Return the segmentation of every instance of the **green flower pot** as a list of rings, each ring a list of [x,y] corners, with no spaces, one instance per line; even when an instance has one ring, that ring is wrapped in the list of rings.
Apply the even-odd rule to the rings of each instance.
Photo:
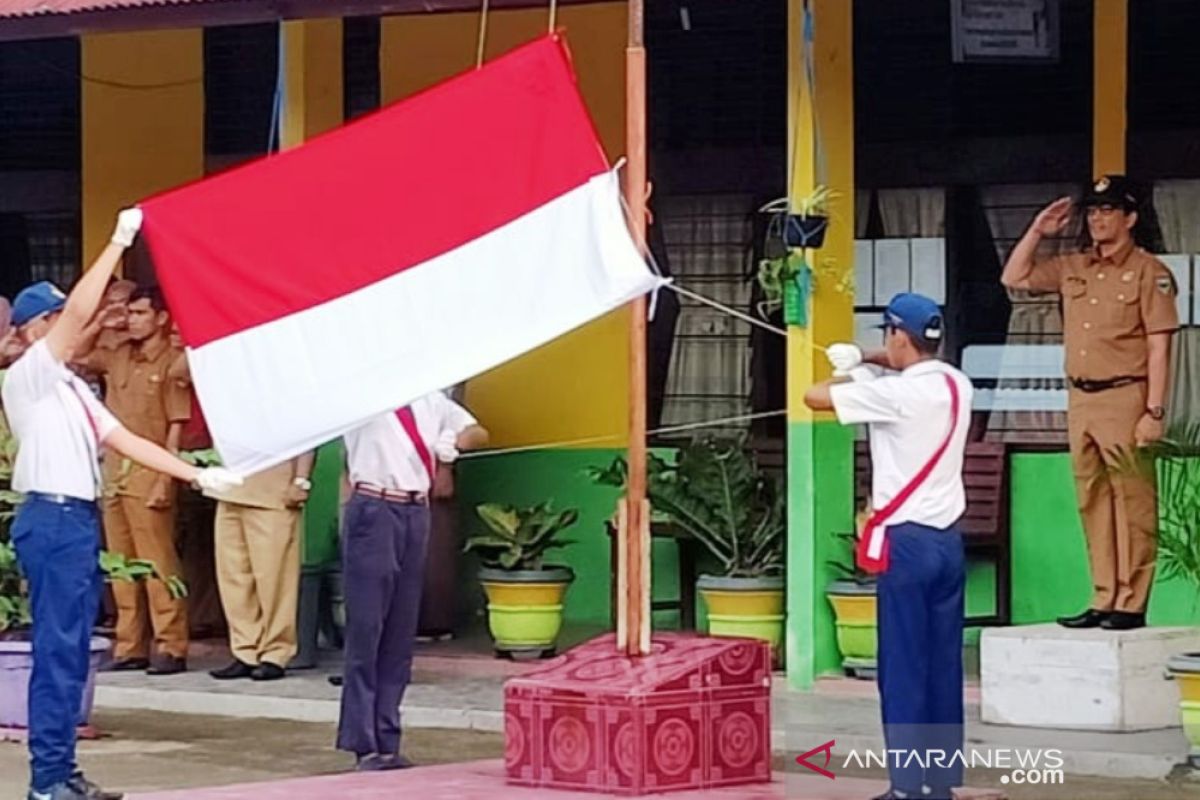
[[[835,581],[828,586],[826,594],[835,614],[836,641],[843,660],[843,668],[859,677],[871,677],[877,662],[878,640],[876,587],[874,583],[860,583],[853,581]]]
[[[750,638],[768,641],[777,661],[781,657],[784,622],[784,579],[779,577],[746,578],[705,576],[698,578],[697,587],[707,606],[709,634],[715,636]]]
[[[484,568],[479,571],[479,578],[488,599],[489,628],[497,651],[510,654],[526,653],[540,655],[552,653],[562,626],[563,602],[567,588],[574,578],[573,571],[564,567],[555,567],[542,570],[512,571]]]

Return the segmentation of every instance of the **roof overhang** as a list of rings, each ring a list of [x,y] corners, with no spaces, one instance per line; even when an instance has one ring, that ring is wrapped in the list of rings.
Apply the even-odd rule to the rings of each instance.
[[[91,33],[216,26],[310,18],[479,11],[481,0],[0,0],[0,41],[9,41],[74,36]],[[490,0],[490,10],[547,7],[547,0]],[[580,4],[597,0],[559,0],[559,5]]]

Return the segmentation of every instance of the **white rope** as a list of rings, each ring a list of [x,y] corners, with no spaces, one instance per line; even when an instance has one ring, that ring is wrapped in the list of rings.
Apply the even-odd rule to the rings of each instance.
[[[662,286],[682,296],[687,297],[717,309],[736,318],[740,319],[750,324],[785,337],[788,335],[786,330],[772,325],[762,320],[687,289],[682,288],[671,279],[666,279]]]
[[[462,453],[459,460],[511,454],[557,448],[564,448],[620,440],[626,438],[626,434],[607,434],[573,439],[506,448],[476,451]],[[662,427],[648,431],[646,435],[655,435],[679,433],[711,427],[720,427],[737,423],[786,415],[786,409],[765,412],[760,412],[693,423]]]

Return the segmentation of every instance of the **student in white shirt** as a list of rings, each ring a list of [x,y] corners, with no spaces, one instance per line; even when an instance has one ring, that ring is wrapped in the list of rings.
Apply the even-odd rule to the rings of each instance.
[[[935,301],[919,295],[902,293],[893,299],[884,314],[885,350],[865,356],[856,345],[836,344],[826,351],[835,368],[835,379],[810,387],[804,401],[813,410],[833,410],[842,424],[868,424],[873,470],[872,503],[874,514],[860,548],[860,563],[878,573],[878,678],[885,738],[889,750],[902,751],[898,759],[889,759],[890,790],[876,800],[916,797],[950,800],[952,787],[962,785],[962,761],[952,758],[963,746],[962,645],[965,573],[963,543],[957,524],[966,507],[962,473],[973,391],[969,378],[937,358],[942,338],[943,316]],[[939,766],[931,751],[946,753]],[[866,362],[891,371],[879,375]]]
[[[342,547],[346,613],[343,683],[337,747],[355,754],[357,770],[403,769],[411,764],[401,755],[399,707],[409,680],[422,591],[430,523],[429,497],[438,463],[453,464],[461,451],[486,445],[487,433],[468,412],[440,393],[431,393],[394,412],[382,415],[344,436],[351,493],[344,515]]]
[[[89,665],[90,633],[98,611],[100,595],[98,495],[100,491],[99,452],[105,446],[166,475],[211,489],[230,488],[241,480],[224,469],[197,469],[123,427],[67,367],[84,326],[93,318],[113,271],[141,227],[140,210],[122,210],[111,242],[67,297],[48,281],[25,288],[13,303],[12,321],[27,348],[8,370],[2,388],[3,405],[18,447],[11,486],[25,495],[10,532],[31,597],[34,663],[29,687],[31,778],[28,800],[117,800],[123,795],[104,791],[85,778],[75,762],[75,732]]]

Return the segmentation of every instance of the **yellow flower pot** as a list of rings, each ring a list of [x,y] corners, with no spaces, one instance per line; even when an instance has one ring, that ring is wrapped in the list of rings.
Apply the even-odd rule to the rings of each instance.
[[[485,568],[480,570],[480,580],[488,600],[489,628],[497,650],[503,653],[544,655],[554,651],[557,638],[561,630],[565,593],[574,576],[570,569],[559,567],[542,570],[512,571]]]
[[[854,581],[836,581],[827,588],[826,595],[835,613],[836,642],[843,659],[843,669],[859,677],[873,677],[877,661],[878,642],[877,635],[877,597],[874,583],[858,583]]]
[[[1182,724],[1185,735],[1191,746],[1191,758],[1194,765],[1200,768],[1200,653],[1188,653],[1174,656],[1168,660],[1167,668],[1180,688],[1181,700],[1180,707]]]
[[[776,660],[780,659],[784,620],[784,581],[782,577],[743,578],[706,576],[697,580],[697,587],[707,607],[709,634],[715,636],[751,638],[765,640],[770,644]]]

